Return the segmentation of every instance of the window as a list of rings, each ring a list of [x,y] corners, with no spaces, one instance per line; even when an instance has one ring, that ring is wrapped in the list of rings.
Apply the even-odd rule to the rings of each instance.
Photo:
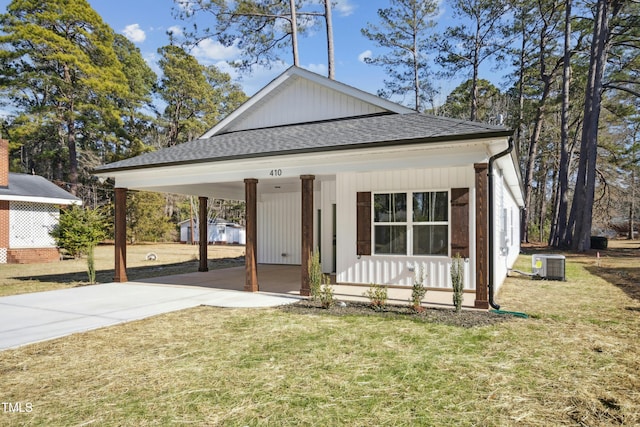
[[[375,244],[375,253],[380,254],[407,254],[407,198],[405,193],[374,194],[374,222]]]
[[[375,250],[375,254],[410,255],[448,255],[449,239],[449,201],[448,192],[380,193],[374,195],[374,210],[373,215]]]
[[[448,239],[448,192],[423,192],[419,193],[413,193],[413,255],[448,255],[448,248],[449,244]]]

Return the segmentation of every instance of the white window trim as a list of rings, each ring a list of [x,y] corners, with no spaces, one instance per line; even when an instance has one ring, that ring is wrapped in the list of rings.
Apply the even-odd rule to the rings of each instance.
[[[451,248],[451,189],[430,189],[428,190],[408,190],[404,191],[400,190],[379,191],[371,192],[371,220],[372,224],[371,229],[371,236],[372,256],[383,257],[409,257],[432,258],[450,258]],[[428,254],[413,255],[413,225],[447,225],[447,236],[448,242],[446,255]],[[413,222],[413,193],[436,193],[438,192],[447,192],[447,215],[448,221],[426,222]],[[381,194],[400,194],[398,193],[407,195],[407,220],[403,222],[375,222],[375,196]],[[407,230],[407,254],[385,254],[376,252],[375,227],[377,225],[405,226]]]

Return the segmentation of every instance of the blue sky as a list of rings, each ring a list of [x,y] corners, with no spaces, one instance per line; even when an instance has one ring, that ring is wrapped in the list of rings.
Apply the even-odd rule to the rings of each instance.
[[[366,26],[367,22],[377,22],[377,9],[388,6],[388,2],[379,0],[334,0],[333,18],[336,68],[336,79],[342,82],[374,94],[383,87],[384,73],[380,67],[365,64],[362,59],[367,53],[376,52],[376,48],[373,43],[361,35],[360,29]],[[115,31],[125,35],[138,46],[147,62],[157,71],[157,49],[170,41],[166,32],[172,28],[175,32],[186,23],[173,19],[172,9],[175,5],[174,0],[88,0],[90,4]],[[240,76],[228,66],[228,61],[232,61],[237,55],[233,48],[225,48],[214,41],[208,40],[192,52],[201,63],[208,65],[213,64],[228,72],[240,83],[247,94],[251,95],[269,82],[292,64],[290,55],[283,56],[286,61],[281,64],[276,64],[270,69],[257,69],[250,75]],[[300,66],[323,75],[327,74],[326,40],[323,26],[313,33],[299,39]],[[440,88],[439,103],[443,102],[447,94],[464,79],[461,78],[435,82],[435,86]],[[443,28],[451,21],[451,12],[443,1],[440,13],[439,26]],[[0,10],[5,10],[10,0],[0,0]],[[491,73],[482,77],[493,81],[498,86],[501,82],[492,78]],[[205,20],[199,20],[200,27],[206,25]]]

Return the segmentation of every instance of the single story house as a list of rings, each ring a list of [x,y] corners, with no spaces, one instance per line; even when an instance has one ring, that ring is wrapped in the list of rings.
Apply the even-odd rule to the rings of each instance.
[[[58,222],[59,216],[59,209],[61,205],[81,204],[81,200],[40,176],[9,172],[8,141],[0,138],[0,264],[9,263],[31,263],[56,261],[60,259],[59,251],[54,240],[49,233]]]
[[[464,259],[465,291],[473,295],[472,306],[487,309],[519,253],[519,211],[523,204],[522,187],[510,130],[490,125],[424,114],[303,69],[291,67],[197,140],[99,167],[95,174],[116,179],[116,280],[126,280],[125,202],[127,189],[198,195],[201,212],[206,212],[207,198],[226,198],[246,201],[246,291],[258,291],[257,264],[301,264],[301,295],[309,295],[307,267],[311,251],[319,250],[324,273],[334,273],[337,284],[368,286],[373,283],[409,288],[420,269],[426,274],[425,286],[434,291],[451,292],[450,269],[452,258],[459,254]],[[206,268],[206,243],[203,265],[201,244],[201,272]]]
[[[244,226],[219,219],[218,219],[208,221],[207,243],[212,244],[238,244],[243,245],[246,243]],[[180,243],[192,243],[192,235],[199,236],[199,223],[189,219],[178,223],[180,231]],[[192,223],[193,225],[193,235],[192,232]],[[197,236],[193,241],[196,241]]]

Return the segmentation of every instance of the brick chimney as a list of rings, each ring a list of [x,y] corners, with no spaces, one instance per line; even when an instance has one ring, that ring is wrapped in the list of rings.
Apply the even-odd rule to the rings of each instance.
[[[2,139],[0,137],[0,187],[7,188],[9,184],[9,153],[8,140]]]

